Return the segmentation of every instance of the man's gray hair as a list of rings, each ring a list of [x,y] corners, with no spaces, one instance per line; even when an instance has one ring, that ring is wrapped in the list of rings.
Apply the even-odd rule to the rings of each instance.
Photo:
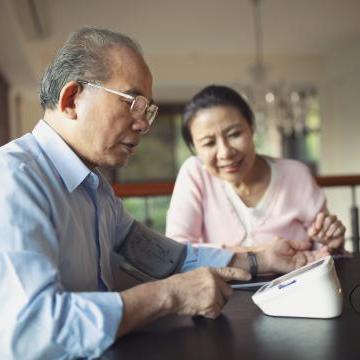
[[[139,45],[129,37],[125,35],[105,29],[90,27],[85,27],[73,33],[72,33],[61,49],[57,53],[51,64],[46,69],[41,80],[40,87],[40,102],[43,109],[54,109],[58,103],[61,91],[65,84],[71,81],[84,80],[101,82],[108,80],[111,75],[111,69],[109,65],[107,50],[114,46],[130,48],[142,57],[142,51]]]

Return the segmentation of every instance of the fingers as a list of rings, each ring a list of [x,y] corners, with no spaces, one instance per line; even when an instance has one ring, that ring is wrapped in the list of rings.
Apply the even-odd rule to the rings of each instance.
[[[248,279],[251,277],[246,272],[240,269],[232,268],[200,268],[195,270],[180,274],[173,275],[166,280],[170,283],[170,293],[173,298],[174,312],[183,315],[200,315],[212,318],[216,318],[231,296],[233,292],[232,288],[226,283],[227,280],[236,279]]]
[[[345,226],[339,221],[340,224],[338,226],[334,232],[332,236],[333,238],[340,237],[344,237],[346,230]]]
[[[292,240],[286,239],[279,237],[278,237],[272,240],[272,247],[269,248],[268,251],[273,252],[280,253],[284,255],[290,255],[294,254],[295,251],[301,250],[305,250],[310,249],[312,245],[310,241],[298,240]]]
[[[239,268],[231,267],[224,267],[220,268],[213,268],[212,270],[218,275],[225,281],[236,280],[244,280],[246,281],[251,279],[251,275],[247,272],[246,271]]]
[[[318,250],[314,250],[313,252],[315,259],[316,260],[317,260],[323,257],[330,255],[329,250],[327,246],[324,246],[322,247]]]
[[[312,245],[310,241],[298,240],[287,240],[287,241],[292,248],[293,249],[299,251],[309,250],[310,249]]]
[[[215,304],[199,313],[199,315],[212,319],[214,319],[218,317],[221,313],[221,311],[223,307],[223,305],[220,305],[215,303]]]
[[[329,249],[336,249],[342,246],[344,242],[344,235],[346,230],[340,220],[338,220],[336,216],[325,212],[322,212],[317,215],[315,220],[308,230],[309,237],[315,238],[315,240],[328,245]]]
[[[322,229],[326,218],[327,218],[328,214],[327,212],[321,212],[317,214],[314,224],[315,230],[317,233]]]
[[[226,267],[221,268],[211,268],[210,270],[214,277],[214,294],[212,298],[209,298],[209,306],[205,309],[200,312],[200,315],[213,319],[219,316],[222,309],[225,305],[233,293],[232,288],[225,282],[232,280],[248,280],[251,278],[250,274],[243,270],[238,268]]]
[[[315,237],[317,231],[316,230],[315,224],[312,224],[308,229],[307,233],[308,233],[309,238],[311,238]]]
[[[330,248],[335,249],[343,245],[345,240],[345,237],[344,237],[346,229],[338,219],[335,223],[331,224],[331,225],[326,233],[323,238],[329,247]]]
[[[293,257],[292,262],[292,269],[287,270],[290,271],[291,271],[306,265],[309,262],[311,262],[311,251],[303,251],[298,253]]]
[[[342,230],[342,225],[340,221],[338,220],[336,220],[336,221],[331,224],[330,224],[328,228],[324,234],[324,237],[327,238],[333,237],[335,232],[341,232],[338,230]]]
[[[286,273],[293,270],[305,265],[322,257],[328,255],[328,251],[327,246],[324,246],[319,250],[314,251],[310,250],[312,244],[308,241],[296,240],[286,240],[282,239],[284,244],[280,250],[279,248],[272,252],[268,251],[268,256],[270,253],[270,271],[281,273]]]
[[[328,230],[324,236],[324,238],[328,247],[330,251],[332,251],[340,249],[344,246],[345,238],[345,233],[346,229],[339,220],[337,220],[332,224],[331,224]]]
[[[292,269],[289,268],[288,272],[289,271],[294,270],[317,260],[321,258],[330,255],[326,246],[323,246],[322,248],[318,250],[314,250],[310,251],[311,250],[303,251],[299,252],[293,257],[291,265]]]
[[[224,281],[230,277],[233,279],[235,274],[237,280],[239,276],[236,274],[238,269],[233,269],[236,270],[232,272],[233,268],[214,268],[210,270],[214,273],[215,279],[215,295],[214,300],[210,307],[201,313],[203,316],[214,319],[220,315],[222,309],[230,298],[233,293],[233,289]],[[243,277],[243,274],[240,276]],[[245,273],[244,271],[241,272]]]
[[[338,249],[340,250],[343,246],[345,241],[344,237],[339,237],[341,238],[338,238],[331,240],[327,243],[327,246],[330,252],[331,252]]]
[[[316,251],[310,251],[304,252],[305,262],[303,265],[305,265],[309,263],[313,262],[319,258],[325,256],[326,252],[318,250],[314,250]]]
[[[326,247],[324,247],[318,250],[308,251],[304,253],[304,255],[306,259],[305,265],[320,259],[324,257],[329,255],[329,253]]]
[[[322,230],[325,219],[328,213],[326,212],[319,212],[316,216],[315,220],[311,226],[309,227],[308,232],[309,237],[314,237],[319,234],[320,231]]]
[[[341,223],[337,218],[335,215],[328,215],[324,218],[322,226],[319,230],[318,234],[317,235],[321,238],[326,239],[327,236],[328,238],[328,233],[331,233],[331,231],[334,231]]]
[[[223,308],[230,298],[233,293],[233,289],[226,283],[223,281],[219,281],[221,282],[217,284],[216,295],[215,297],[216,299],[214,303],[221,308],[219,309],[221,310]]]
[[[229,298],[230,298],[233,293],[233,289],[225,282],[221,279],[217,284],[219,290],[225,301],[227,302]]]

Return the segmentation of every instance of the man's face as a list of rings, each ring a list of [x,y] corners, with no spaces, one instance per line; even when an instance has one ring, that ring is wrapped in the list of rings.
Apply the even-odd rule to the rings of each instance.
[[[130,112],[130,104],[124,101],[120,96],[95,88],[86,85],[76,99],[77,119],[75,126],[76,139],[72,141],[75,150],[89,166],[122,166],[126,164],[130,156],[135,150],[140,140],[140,132],[147,129],[147,123],[145,118],[133,118]],[[104,56],[108,56],[111,75],[108,81],[102,83],[103,86],[133,95],[142,95],[150,100],[152,95],[152,76],[143,59],[129,48],[116,48],[108,51]]]

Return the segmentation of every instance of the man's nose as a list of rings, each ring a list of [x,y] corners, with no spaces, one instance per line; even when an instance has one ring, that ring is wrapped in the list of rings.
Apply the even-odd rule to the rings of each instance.
[[[143,134],[147,133],[149,131],[150,127],[149,123],[144,114],[143,116],[135,117],[133,117],[133,121],[132,128],[133,130]]]

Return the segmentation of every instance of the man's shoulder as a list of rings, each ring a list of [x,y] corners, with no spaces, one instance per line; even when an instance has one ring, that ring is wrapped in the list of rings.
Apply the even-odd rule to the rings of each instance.
[[[38,168],[42,161],[43,155],[39,146],[34,137],[30,132],[21,137],[11,141],[0,148],[0,172],[8,171],[10,173],[17,171],[23,168]]]
[[[0,147],[0,160],[2,164],[6,164],[27,162],[32,160],[34,153],[34,149],[36,152],[36,144],[34,144],[35,140],[32,134],[26,134],[21,137],[11,141],[4,145]]]

